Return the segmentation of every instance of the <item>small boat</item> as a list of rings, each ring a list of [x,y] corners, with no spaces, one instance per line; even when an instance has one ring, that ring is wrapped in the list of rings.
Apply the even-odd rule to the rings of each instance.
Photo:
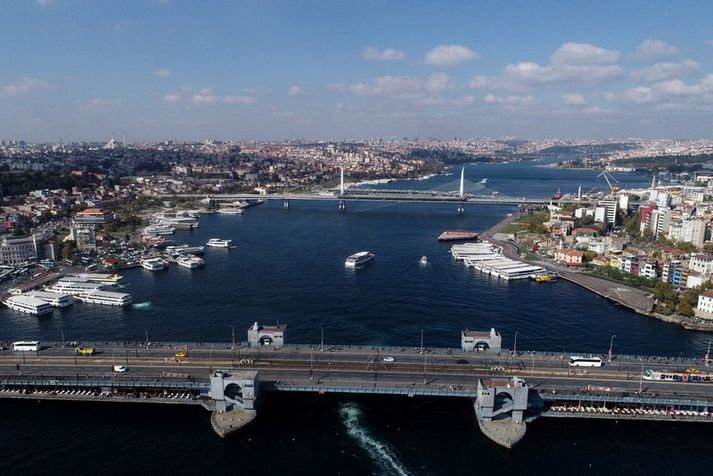
[[[420,259],[420,264],[424,265],[428,264],[428,257],[424,255]]]
[[[543,272],[541,273],[536,273],[530,276],[530,280],[537,282],[553,282],[557,280],[558,276],[556,272]]]

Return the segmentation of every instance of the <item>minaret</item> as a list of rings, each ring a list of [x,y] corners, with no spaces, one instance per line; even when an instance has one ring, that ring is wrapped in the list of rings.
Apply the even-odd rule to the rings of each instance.
[[[340,186],[340,195],[343,195],[344,193],[344,171],[343,167],[340,167],[341,171]]]
[[[123,136],[123,147],[126,148],[127,143],[126,138],[126,134],[124,131]]]
[[[652,177],[651,190],[654,191],[656,187],[656,177],[655,173]]]
[[[580,200],[581,198],[581,183],[578,188],[577,199]]]

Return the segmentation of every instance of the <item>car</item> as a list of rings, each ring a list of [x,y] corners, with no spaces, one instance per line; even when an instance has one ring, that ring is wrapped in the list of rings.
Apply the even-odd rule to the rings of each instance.
[[[454,362],[457,364],[463,365],[464,364],[468,364],[468,361],[464,359],[459,359]]]
[[[123,373],[128,371],[128,369],[126,366],[120,365],[114,365],[113,367],[113,371],[119,373]]]
[[[388,362],[390,363],[395,361],[395,358],[393,357],[387,356],[382,359],[383,362]]]
[[[177,358],[183,358],[187,357],[187,354],[184,352],[179,352],[175,354],[176,359]]]

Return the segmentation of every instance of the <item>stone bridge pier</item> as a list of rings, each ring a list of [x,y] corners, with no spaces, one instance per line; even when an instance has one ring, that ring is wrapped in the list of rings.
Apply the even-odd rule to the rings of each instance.
[[[217,370],[210,376],[210,396],[214,402],[215,408],[211,417],[211,423],[214,430],[219,436],[224,437],[240,429],[249,423],[256,417],[259,392],[258,371],[239,371]]]
[[[505,447],[510,448],[516,444],[525,436],[526,426],[524,419],[524,413],[528,407],[529,388],[521,378],[514,377],[510,379],[505,378],[479,379],[477,396],[474,407],[479,426],[484,435],[493,441]]]

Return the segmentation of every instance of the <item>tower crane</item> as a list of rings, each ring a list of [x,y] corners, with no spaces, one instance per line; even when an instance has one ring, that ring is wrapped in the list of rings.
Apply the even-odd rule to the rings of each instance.
[[[618,185],[615,184],[619,182],[606,170],[600,174],[596,177],[598,178],[603,176],[607,183],[610,189],[610,191],[615,192],[620,190],[622,188]],[[614,184],[611,184],[613,180]]]

